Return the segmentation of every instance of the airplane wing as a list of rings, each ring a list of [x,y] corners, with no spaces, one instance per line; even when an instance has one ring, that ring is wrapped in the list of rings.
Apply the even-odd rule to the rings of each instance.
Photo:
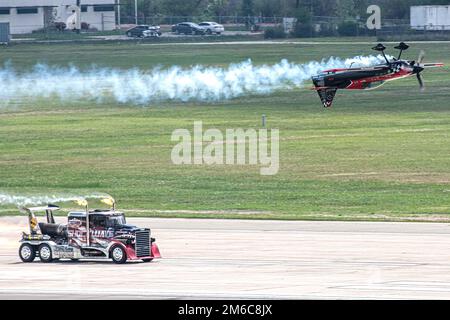
[[[389,67],[385,65],[378,65],[380,66],[362,67],[348,68],[330,69],[322,71],[322,73],[337,73],[349,71],[355,72],[353,71],[360,71],[377,70],[388,69]]]
[[[331,107],[331,106],[337,90],[337,88],[321,88],[317,90],[319,96],[322,102],[324,107],[328,108]]]

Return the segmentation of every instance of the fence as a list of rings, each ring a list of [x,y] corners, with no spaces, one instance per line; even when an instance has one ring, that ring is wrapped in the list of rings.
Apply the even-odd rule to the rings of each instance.
[[[431,27],[427,26],[420,30],[411,28],[409,20],[393,20],[386,19],[382,20],[382,28],[379,30],[368,30],[365,18],[359,19],[343,19],[338,17],[322,16],[313,16],[310,22],[303,25],[295,31],[294,37],[304,37],[371,36],[375,36],[380,40],[402,41],[413,40],[450,40],[450,33],[449,26],[435,26]],[[263,31],[268,28],[273,27],[282,26],[283,21],[283,17],[275,16],[270,17],[256,16],[214,16],[210,17],[192,16],[162,16],[156,15],[146,17],[142,16],[138,17],[138,24],[163,25],[162,32],[169,32],[171,24],[190,21],[194,22],[209,21],[215,21],[225,25],[225,29],[229,31],[258,30]],[[94,29],[89,32],[82,30],[82,35],[67,31],[63,32],[59,31],[53,26],[47,26],[40,29],[32,35],[32,38],[39,39],[68,39],[92,36]],[[101,24],[96,27],[99,35],[107,34],[116,35],[124,34],[124,30],[105,31],[105,25],[115,25],[114,17],[107,17],[102,15]],[[125,25],[134,25],[135,21],[135,16],[125,17],[121,16],[121,24],[123,28],[129,27]],[[27,38],[31,35],[24,35],[20,36],[14,36],[14,38],[22,37]],[[259,26],[259,28],[250,28],[255,25]]]
[[[281,24],[284,17],[279,17],[275,16],[271,17],[253,16],[212,16],[208,17],[194,16],[162,16],[156,15],[154,16],[138,16],[138,24],[168,25],[176,24],[183,22],[191,22],[214,21],[223,24]],[[134,24],[136,20],[135,16],[121,16],[121,24]]]
[[[408,24],[406,25],[401,25],[383,26],[382,30],[377,30],[376,35],[378,40],[383,41],[403,41],[410,40],[408,41],[421,40],[450,40],[450,33],[449,26],[433,26],[433,28],[428,28],[426,25],[422,28],[413,28]]]

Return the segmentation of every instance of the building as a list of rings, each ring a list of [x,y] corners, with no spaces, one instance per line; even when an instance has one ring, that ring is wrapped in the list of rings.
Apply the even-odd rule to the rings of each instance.
[[[11,34],[22,34],[44,29],[50,26],[55,22],[66,22],[67,18],[73,14],[70,7],[77,4],[77,0],[0,0],[0,23],[4,22],[9,23]],[[101,31],[112,30],[116,28],[115,15],[116,6],[114,4],[115,0],[81,0],[81,21],[89,24],[90,28],[95,28]]]
[[[450,5],[431,5],[427,6],[412,6],[410,9],[410,23],[412,29],[421,30],[450,30]]]

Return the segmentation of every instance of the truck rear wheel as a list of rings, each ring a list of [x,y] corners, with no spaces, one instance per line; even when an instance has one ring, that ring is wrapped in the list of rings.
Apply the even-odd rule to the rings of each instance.
[[[19,249],[19,253],[20,259],[24,262],[31,262],[35,260],[36,254],[35,249],[31,245],[27,243],[23,243],[20,247]]]
[[[40,260],[45,263],[53,262],[52,251],[49,245],[44,243],[39,246],[39,252]]]
[[[113,261],[114,262],[118,264],[122,264],[126,262],[127,258],[127,255],[125,250],[122,246],[118,245],[116,245],[111,248],[111,252],[110,255]]]

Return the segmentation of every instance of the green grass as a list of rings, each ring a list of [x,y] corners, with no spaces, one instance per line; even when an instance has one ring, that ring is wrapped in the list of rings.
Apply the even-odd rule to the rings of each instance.
[[[315,92],[306,90],[278,92],[267,96],[249,96],[218,103],[182,103],[166,102],[145,107],[118,104],[113,102],[98,104],[88,101],[61,102],[56,100],[39,100],[0,109],[0,190],[15,193],[44,193],[60,192],[81,193],[93,191],[108,192],[118,199],[120,208],[142,210],[132,211],[128,215],[199,217],[228,217],[286,219],[418,220],[447,219],[450,209],[450,84],[449,67],[424,71],[427,90],[421,94],[414,78],[389,83],[377,90],[364,92],[338,91],[333,110],[323,109]],[[20,45],[0,50],[0,61],[10,60],[18,70],[26,70],[38,62],[61,66],[70,63],[86,69],[92,64],[125,69],[135,67],[147,69],[156,65],[169,66],[175,64],[186,66],[199,64],[223,66],[250,58],[257,64],[279,62],[283,57],[298,63],[334,56],[349,57],[361,54],[371,54],[369,46],[287,44],[283,45],[150,46],[131,44],[85,45]],[[259,128],[262,114],[267,114],[268,128],[280,128],[280,172],[273,176],[260,176],[258,166],[176,166],[171,163],[170,153],[174,143],[169,140],[175,128],[192,128],[194,120],[202,120],[204,128]],[[420,49],[427,49],[427,61],[440,61],[450,65],[450,44],[412,45],[405,57],[416,57]],[[176,210],[189,210],[181,213]]]

